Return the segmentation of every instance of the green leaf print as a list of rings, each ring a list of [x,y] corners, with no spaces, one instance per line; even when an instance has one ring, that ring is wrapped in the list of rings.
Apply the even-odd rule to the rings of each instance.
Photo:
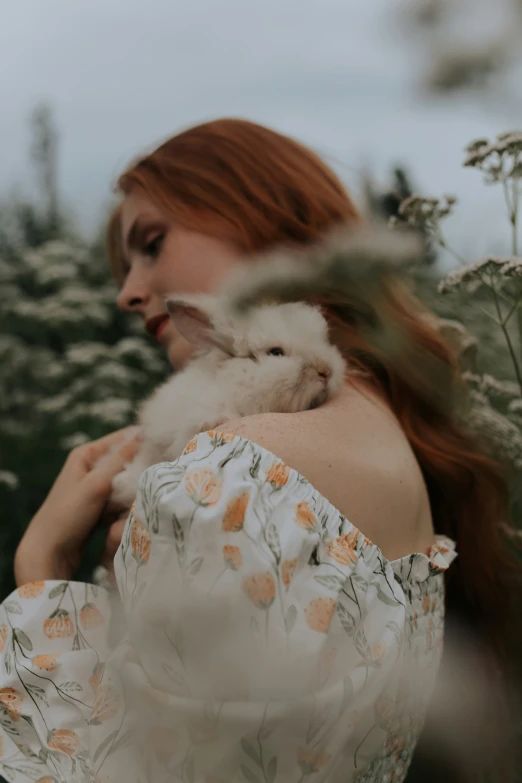
[[[182,528],[181,524],[176,514],[172,514],[172,522],[175,541],[176,550],[179,562],[182,563],[184,559],[185,549],[185,541],[184,532]]]
[[[190,575],[195,576],[199,571],[203,563],[203,557],[199,557],[194,560],[191,563],[188,570]]]
[[[67,586],[67,582],[64,582],[56,586],[49,592],[48,597],[49,599],[53,599],[61,595],[66,592]]]
[[[354,633],[356,622],[354,618],[345,607],[341,603],[337,603],[336,610],[340,621],[342,626],[346,633],[350,636]]]
[[[341,590],[346,580],[336,576],[332,575],[322,575],[320,576],[315,576],[314,578],[318,583],[327,588],[333,591],[337,592]]]
[[[267,528],[266,539],[269,546],[274,555],[277,564],[279,564],[281,560],[281,546],[280,539],[278,531],[276,527],[273,523],[270,523]]]
[[[15,614],[22,614],[23,612],[21,606],[17,601],[13,600],[8,600],[3,603],[4,608],[10,613]]]
[[[267,783],[274,783],[276,777],[277,771],[277,757],[273,756],[268,765],[267,770],[266,779]]]
[[[56,686],[61,690],[67,692],[72,691],[77,692],[83,690],[82,686],[78,683],[73,681],[68,681]]]
[[[116,738],[118,734],[118,729],[107,736],[98,747],[93,757],[93,761],[95,764],[101,755],[109,746]]]
[[[133,737],[133,730],[128,730],[116,741],[110,752],[113,753],[120,748],[125,747],[131,744]]]
[[[261,455],[258,455],[255,459],[251,466],[249,471],[252,478],[256,479],[258,478],[261,459]]]
[[[363,626],[361,623],[357,628],[354,635],[354,644],[357,650],[364,659],[367,660],[371,657],[371,650],[365,635]]]
[[[27,691],[31,694],[36,698],[41,700],[47,707],[49,706],[47,698],[44,689],[39,686],[26,683],[25,687],[26,687]]]
[[[13,636],[20,644],[23,647],[27,650],[32,651],[33,647],[32,643],[29,638],[25,633],[25,632],[17,628],[13,628]]]
[[[377,592],[377,596],[379,600],[387,605],[396,607],[401,604],[394,598],[392,598],[385,593],[379,588]]]
[[[250,743],[243,737],[241,740],[241,746],[243,750],[258,766],[262,767],[261,761],[260,754],[257,748]]]
[[[249,783],[261,783],[261,782],[257,776],[250,770],[245,765],[241,765],[241,772],[242,772],[245,779],[249,781]]]

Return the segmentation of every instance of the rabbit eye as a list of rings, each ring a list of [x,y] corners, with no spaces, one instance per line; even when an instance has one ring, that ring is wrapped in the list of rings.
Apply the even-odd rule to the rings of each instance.
[[[270,348],[267,352],[266,351],[267,355],[278,356],[284,356],[285,352],[282,348],[278,347]]]

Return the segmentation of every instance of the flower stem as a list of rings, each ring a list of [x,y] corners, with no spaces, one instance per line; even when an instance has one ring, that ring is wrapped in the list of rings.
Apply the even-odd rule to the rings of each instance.
[[[522,395],[522,374],[511,339],[509,332],[506,325],[505,319],[503,318],[498,297],[497,292],[493,286],[491,286],[500,326],[504,334],[514,367],[516,377]]]

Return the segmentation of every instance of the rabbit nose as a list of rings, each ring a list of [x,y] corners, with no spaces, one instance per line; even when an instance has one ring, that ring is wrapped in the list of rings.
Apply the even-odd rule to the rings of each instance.
[[[330,368],[324,367],[318,371],[319,376],[325,380],[328,380],[331,374]]]

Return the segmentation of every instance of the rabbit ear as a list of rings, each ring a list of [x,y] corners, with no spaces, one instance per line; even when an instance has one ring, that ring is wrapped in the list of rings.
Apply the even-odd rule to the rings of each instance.
[[[230,353],[231,349],[229,342],[216,330],[213,318],[212,308],[209,302],[204,301],[202,297],[198,297],[193,300],[189,298],[179,298],[171,297],[166,300],[167,310],[178,331],[197,349],[208,349],[212,347],[217,347]]]

